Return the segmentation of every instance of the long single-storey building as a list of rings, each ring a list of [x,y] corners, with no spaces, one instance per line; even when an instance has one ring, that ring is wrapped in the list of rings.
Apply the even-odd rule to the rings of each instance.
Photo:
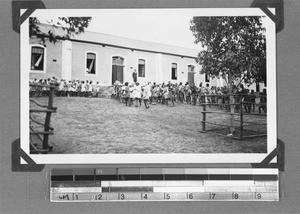
[[[195,60],[200,50],[198,50],[137,40],[104,34],[86,31],[69,39],[58,40],[55,44],[46,40],[45,44],[38,38],[30,37],[31,62],[30,67],[30,79],[55,77],[59,79],[72,80],[77,80],[98,82],[104,86],[111,85],[117,81],[122,83],[127,82],[133,82],[132,73],[137,71],[137,81],[143,84],[147,82],[166,83],[169,81],[173,83],[186,82],[193,83],[198,86],[202,82],[204,86],[208,83],[212,86],[225,86],[226,84],[222,78],[211,78],[207,75],[200,73],[201,69],[201,65],[197,64]],[[39,29],[45,33],[50,31],[55,35],[62,37],[66,34],[60,27],[55,27],[44,24],[39,24]],[[255,89],[255,84],[249,88]]]
[[[39,78],[48,78],[53,76],[64,79],[69,80],[77,79],[82,80],[90,80],[98,82],[104,85],[110,85],[118,81],[122,83],[127,81],[132,83],[132,72],[137,71],[137,81],[142,83],[150,81],[152,82],[161,83],[170,81],[174,83],[184,82],[194,83],[198,85],[201,82],[205,82],[205,75],[200,74],[200,65],[195,62],[198,52],[198,50],[142,41],[87,31],[74,37],[69,40],[63,40],[53,43],[46,41],[45,45],[37,38],[30,38],[31,60],[30,79]],[[59,28],[54,28],[48,25],[39,25],[41,32],[47,32],[51,29],[54,34],[62,35],[63,31]],[[211,81],[206,77],[207,82]]]

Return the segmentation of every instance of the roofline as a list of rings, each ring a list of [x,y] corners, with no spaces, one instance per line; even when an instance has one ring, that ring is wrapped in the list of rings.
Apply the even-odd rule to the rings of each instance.
[[[124,37],[110,34],[97,32],[91,31],[87,31],[87,30],[83,32],[83,34],[88,33],[92,34],[96,34],[103,35],[116,38],[121,39],[131,40],[134,41],[146,43],[157,45],[164,45],[172,47],[181,48],[186,49],[195,50],[197,49],[191,48],[180,46],[174,45],[161,43],[157,42],[144,41],[144,40],[130,38],[128,37]]]
[[[158,53],[162,54],[175,56],[183,58],[186,58],[197,59],[197,57],[188,56],[186,55],[182,55],[166,52],[155,51],[143,49],[127,47],[128,46],[123,46],[110,44],[97,42],[88,41],[73,39],[66,39],[64,40],[69,40],[75,42],[83,43],[92,44],[98,45],[111,47],[118,48],[127,49],[133,51],[140,51],[152,53]]]
[[[139,48],[134,48],[126,46],[109,44],[107,43],[97,42],[89,41],[81,39],[77,39],[67,38],[64,36],[56,36],[57,39],[62,40],[67,40],[75,42],[90,44],[105,46],[119,48],[131,50],[147,52],[152,53],[157,53],[185,58],[197,59],[197,56],[186,55],[176,54],[168,52],[159,51],[143,49]],[[86,32],[94,34],[98,34],[115,37],[115,38],[128,39],[141,42],[147,42],[145,41],[139,40],[122,37],[117,36],[113,35],[100,33],[96,32],[88,31],[84,31]],[[37,24],[40,25],[53,28],[53,26],[48,24],[42,23]],[[176,46],[170,45],[167,46],[172,46],[172,47],[188,49],[192,50],[196,51],[198,51],[193,49]],[[157,44],[161,44],[159,43],[148,42],[146,43]],[[55,26],[55,28],[59,28],[62,29],[62,27],[60,26]],[[43,35],[46,37],[48,37],[47,33]]]

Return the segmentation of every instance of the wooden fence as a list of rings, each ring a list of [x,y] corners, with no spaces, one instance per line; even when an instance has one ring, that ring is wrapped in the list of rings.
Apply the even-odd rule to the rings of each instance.
[[[266,128],[267,126],[266,121],[265,123],[249,121],[245,120],[245,116],[253,118],[256,117],[267,117],[266,110],[266,103],[262,102],[258,103],[254,102],[244,101],[246,97],[254,96],[250,94],[227,94],[225,95],[203,95],[202,103],[199,104],[203,106],[202,115],[202,132],[207,133],[209,132],[217,135],[229,137],[236,139],[242,140],[248,138],[263,137],[267,136]],[[207,118],[208,114],[216,114],[229,115],[227,116],[232,117],[239,118],[231,121],[229,117],[228,121],[231,123],[220,123],[211,121]],[[250,113],[251,111],[247,112],[243,109],[252,108],[252,106],[258,106],[259,113]],[[266,96],[262,95],[257,95],[256,98],[263,98],[263,100],[266,100]],[[217,128],[207,129],[207,125],[211,125]],[[234,101],[233,103],[229,103],[230,97],[231,95]],[[220,107],[221,111],[214,110],[214,107]],[[231,106],[234,106],[234,111],[225,111],[231,109]],[[212,100],[220,100],[220,98],[222,102],[212,102]],[[250,127],[258,128],[258,131],[254,130]],[[207,106],[211,107],[210,110],[207,110]],[[260,114],[262,108],[264,113]],[[234,130],[234,133],[231,132],[231,129]],[[262,131],[263,128],[266,131]],[[226,100],[226,102],[223,101]]]
[[[57,109],[56,107],[53,107],[54,95],[54,91],[57,87],[57,85],[50,85],[36,84],[30,83],[30,88],[35,87],[36,89],[40,89],[44,87],[48,88],[49,89],[48,100],[48,104],[46,105],[39,102],[35,99],[34,98],[30,98],[31,105],[32,104],[34,104],[34,108],[30,105],[29,113],[30,117],[30,152],[32,153],[36,153],[43,154],[52,151],[52,147],[50,146],[49,145],[49,135],[55,134],[54,133],[54,128],[50,126],[51,118],[52,113],[55,113]],[[46,114],[43,122],[42,123],[39,117],[39,119],[35,118],[33,114]],[[36,138],[40,141],[42,145],[39,145],[37,141],[33,141],[33,137],[31,136],[36,136]],[[43,130],[38,129],[36,126],[43,127]],[[38,126],[32,125],[34,124]]]

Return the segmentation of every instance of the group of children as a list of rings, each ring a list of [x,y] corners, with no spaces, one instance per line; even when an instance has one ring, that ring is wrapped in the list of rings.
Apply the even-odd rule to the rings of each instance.
[[[225,86],[223,87],[210,86],[207,83],[205,88],[201,82],[198,87],[193,84],[185,83],[174,84],[169,82],[166,85],[165,83],[159,84],[149,82],[149,83],[142,86],[137,82],[129,84],[127,81],[124,85],[118,84],[114,84],[115,95],[115,99],[125,103],[127,106],[131,106],[135,100],[135,106],[141,106],[142,100],[144,100],[145,107],[149,109],[149,103],[154,105],[158,103],[169,106],[169,102],[171,102],[171,106],[175,106],[175,103],[184,103],[195,105],[205,103],[211,104],[228,110],[230,109],[230,105],[225,105],[230,103],[229,92],[229,88]],[[234,86],[232,94],[234,94],[234,103],[239,103],[242,101],[246,113],[250,113],[255,111],[255,106],[258,105],[259,114],[263,110],[266,114],[266,89],[264,89],[262,93],[257,94],[253,90],[245,89],[242,84],[238,87]],[[235,110],[240,112],[240,105],[236,105]]]
[[[98,97],[100,93],[101,86],[99,82],[95,82],[91,81],[88,80],[84,81],[77,80],[67,81],[63,79],[59,80],[57,78],[53,77],[52,78],[44,79],[35,79],[29,83],[31,83],[39,85],[56,85],[57,87],[55,91],[55,95],[61,97]],[[47,96],[49,92],[49,88],[47,87],[31,86],[30,89],[30,96],[32,97]]]
[[[219,87],[206,85],[205,87],[201,82],[198,87],[194,84],[184,83],[171,83],[171,82],[159,84],[149,82],[142,85],[137,82],[121,84],[118,80],[110,89],[110,93],[118,100],[124,102],[126,106],[132,106],[135,102],[135,106],[141,106],[143,100],[146,109],[150,108],[150,103],[154,105],[158,103],[169,106],[175,106],[175,103],[184,103],[195,105],[205,103],[211,104],[228,110],[230,108],[229,101],[229,88],[225,86]],[[56,85],[55,95],[62,97],[66,96],[69,97],[77,96],[82,97],[98,97],[101,93],[101,87],[103,88],[100,83],[87,80],[83,81],[77,80],[67,81],[63,79],[59,80],[54,77],[46,79],[35,79],[29,82],[39,86],[30,85],[30,97],[47,96],[49,92],[49,87],[45,87],[48,85]],[[266,104],[267,100],[266,95],[266,88],[260,93],[255,93],[254,90],[245,89],[242,84],[238,87],[234,86],[232,93],[237,95],[234,98],[236,104],[243,100],[243,106],[248,114],[255,111],[255,106],[258,105],[259,114],[263,110],[266,114]],[[236,111],[240,111],[240,105],[235,105]]]

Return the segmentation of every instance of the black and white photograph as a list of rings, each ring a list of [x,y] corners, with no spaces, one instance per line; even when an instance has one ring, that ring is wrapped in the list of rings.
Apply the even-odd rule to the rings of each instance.
[[[117,9],[73,10],[37,9],[21,26],[21,71],[21,147],[38,163],[228,163],[259,162],[276,147],[276,64],[275,29],[274,22],[260,10],[255,8],[239,9],[197,9]]]

